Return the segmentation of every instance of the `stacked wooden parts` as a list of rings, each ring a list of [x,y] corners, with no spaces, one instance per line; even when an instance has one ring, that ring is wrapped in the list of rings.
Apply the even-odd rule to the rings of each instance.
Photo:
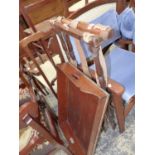
[[[135,102],[135,95],[133,94],[129,100],[124,105],[124,100],[122,100],[122,95],[125,91],[125,89],[121,82],[119,83],[110,79],[108,79],[111,86],[107,88],[108,91],[111,95],[113,104],[114,102],[115,112],[116,110],[117,121],[119,125],[120,132],[123,132],[125,129],[125,119],[134,106]],[[116,9],[117,14],[119,15],[124,12],[126,8],[129,9],[135,10],[135,0],[97,0],[93,2],[78,10],[69,16],[68,18],[74,20],[82,20],[81,17],[85,19],[89,18],[87,13],[90,11],[92,13],[98,10],[99,7],[103,7],[102,8],[109,5],[113,5],[116,6],[112,9]],[[127,50],[124,52],[129,52],[130,50],[133,52],[135,52],[135,44],[133,39],[129,39],[121,37],[111,44],[103,48],[102,50],[104,54],[107,52],[113,43],[117,44],[121,48]],[[131,72],[134,72],[134,68],[132,68]],[[135,62],[133,61],[129,62],[133,64]],[[106,18],[109,20],[110,17]],[[131,86],[133,83],[131,84],[130,82]]]
[[[108,102],[108,94],[97,86],[93,81],[86,77],[87,71],[83,73],[76,68],[77,67],[70,64],[72,63],[75,65],[71,57],[73,55],[68,53],[68,59],[70,63],[64,63],[58,67],[57,72],[58,70],[58,92],[59,100],[58,98],[59,106],[59,123],[69,143],[69,147],[74,154],[84,155],[87,154],[93,154],[95,149],[96,144],[99,134]],[[76,38],[78,43],[78,39],[83,39],[84,32],[80,30],[71,27],[68,29],[65,24],[72,22],[64,18],[61,18],[63,23],[62,25],[61,20],[52,20],[51,27],[54,32],[59,35],[60,42],[62,40],[61,36],[59,32],[66,32],[72,35]],[[109,27],[102,27],[102,34],[99,29],[94,27],[93,31],[101,36],[97,37],[93,36],[94,39],[88,39],[87,43],[93,46],[98,46],[101,40],[106,38],[110,36],[112,31]],[[36,41],[44,38],[47,33],[41,32],[32,35],[20,41],[20,47],[28,52],[33,61],[37,64],[33,58],[29,49],[27,45],[31,42]],[[87,29],[90,26],[86,23],[80,22],[79,26],[83,30]],[[75,104],[74,100],[76,97],[80,99]],[[60,46],[65,47],[65,43],[64,45],[62,41]],[[88,119],[84,116],[88,114]],[[39,64],[37,67],[39,68]],[[82,68],[84,69],[82,64]],[[64,105],[66,108],[65,110]]]
[[[58,80],[58,99],[59,103],[58,107],[59,113],[59,124],[69,144],[69,148],[73,154],[78,155],[94,155],[97,142],[101,129],[108,103],[109,95],[104,91],[97,86],[92,80],[87,77],[80,71],[74,66],[69,63],[64,63],[59,65],[57,70]]]
[[[64,145],[63,141],[60,138],[57,129],[56,125],[56,121],[52,118],[55,118],[51,115],[55,114],[50,112],[49,111],[45,102],[41,102],[41,101],[37,99],[36,94],[34,91],[34,85],[32,86],[27,79],[27,76],[23,73],[25,72],[20,71],[20,80],[21,80],[19,88],[20,88],[20,92],[24,90],[25,88],[27,91],[26,97],[29,96],[29,98],[20,104],[19,111],[19,126],[21,130],[21,135],[23,134],[22,138],[20,139],[21,145],[19,154],[22,155],[26,155],[34,151],[34,147],[35,148],[39,145],[43,145],[47,140],[48,142],[52,146],[48,151],[48,153],[52,153],[54,155],[58,150],[62,150],[68,154],[69,155],[71,154]],[[47,118],[44,118],[44,123],[42,122],[42,118],[43,116]],[[44,114],[41,115],[41,109]],[[22,94],[20,93],[20,95],[24,95],[22,92]],[[22,101],[24,98],[23,96]]]
[[[79,22],[66,19],[67,18],[59,17],[50,20],[49,22],[51,25],[51,29],[48,34],[53,31],[57,37],[59,45],[63,51],[65,51],[69,63],[64,63],[57,67],[58,83],[59,121],[59,123],[69,143],[69,147],[74,154],[81,155],[90,155],[94,153],[96,142],[100,129],[106,109],[108,102],[108,94],[103,90],[108,90],[112,96],[113,103],[116,110],[117,117],[120,129],[120,131],[124,131],[124,123],[125,119],[122,113],[126,115],[129,110],[125,110],[122,101],[121,96],[124,91],[123,87],[115,81],[108,78],[107,74],[107,70],[103,54],[102,55],[101,43],[109,38],[114,34],[111,28],[106,26],[100,25],[90,25],[84,22]],[[35,41],[37,41],[45,37],[48,33],[41,32],[37,32],[37,33],[21,41],[21,47],[27,49],[27,53],[29,53],[27,46],[27,42],[29,43]],[[93,60],[90,62],[86,59],[83,49],[81,45],[81,41],[87,43],[93,56]],[[81,64],[77,64],[74,56],[73,51],[74,50],[70,41],[70,36],[73,37],[81,59]],[[89,67],[89,64],[93,62],[97,69],[92,71]]]
[[[58,95],[59,123],[62,130],[65,136],[68,141],[70,150],[76,155],[92,155],[94,154],[97,141],[101,128],[107,108],[109,99],[109,94],[101,88],[106,88],[106,84],[107,80],[105,74],[103,74],[107,71],[104,71],[105,67],[99,59],[100,57],[99,52],[101,52],[100,45],[102,41],[107,39],[112,36],[112,30],[110,27],[102,26],[99,27],[94,25],[90,29],[90,25],[84,22],[78,22],[59,17],[59,18],[50,20],[54,30],[59,36],[60,41],[61,39],[62,46],[65,50],[68,57],[69,62],[58,65],[57,70],[58,91]],[[88,44],[92,48],[92,52],[96,55],[95,62],[99,68],[98,73],[93,73],[89,70],[86,59],[84,55],[82,47],[80,42],[81,40]],[[73,56],[71,48],[71,44],[68,39],[71,35],[75,40],[81,60],[81,64],[82,65],[78,66]],[[96,76],[99,72],[100,77]],[[98,84],[94,83],[98,81]]]

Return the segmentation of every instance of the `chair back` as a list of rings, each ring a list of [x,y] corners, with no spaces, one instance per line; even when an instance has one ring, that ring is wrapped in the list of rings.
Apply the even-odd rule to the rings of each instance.
[[[58,17],[60,18],[52,19],[51,22],[52,26],[53,24],[53,28],[58,35],[61,42],[60,41],[60,46],[62,46],[68,57],[69,62],[75,65],[81,69],[86,75],[93,79],[94,77],[91,72],[88,66],[87,60],[84,51],[85,49],[83,45],[84,44],[91,53],[92,54],[93,62],[95,63],[96,69],[95,78],[94,80],[103,88],[105,88],[107,84],[107,75],[106,66],[103,54],[102,53],[101,47],[101,43],[111,37],[113,33],[111,28],[106,26],[101,26],[93,25],[91,28],[91,25],[86,23],[82,22],[75,23],[70,20],[66,19],[62,17],[63,18]],[[72,45],[72,43],[70,37],[75,41],[76,49],[78,53],[80,60],[80,64],[76,61],[74,53],[75,48]]]
[[[45,20],[54,16],[61,15],[63,15],[64,11],[64,9],[63,0],[28,0],[20,0],[20,11],[21,13],[24,17],[29,26],[35,31],[34,25],[39,23]]]
[[[20,41],[20,49],[23,50],[30,59],[29,61],[33,62],[34,65],[33,68],[36,68],[39,73],[43,78],[44,79],[46,84],[51,90],[54,94],[56,97],[56,92],[54,91],[52,87],[54,80],[55,82],[55,78],[52,80],[51,78],[49,79],[48,75],[46,75],[43,69],[40,65],[41,65],[40,60],[37,59],[33,53],[36,52],[32,50],[30,45],[35,44],[35,42],[37,42],[41,40],[43,42],[41,42],[44,49],[44,56],[46,60],[45,64],[46,63],[48,63],[51,69],[51,74],[55,74],[52,71],[53,71],[56,69],[52,66],[56,67],[56,60],[55,62],[53,58],[51,58],[50,52],[52,52],[51,48],[48,47],[52,46],[50,44],[50,42],[52,42],[53,31],[51,30],[50,29],[48,33],[40,32],[38,32],[26,37]],[[45,41],[47,37],[51,39],[49,43],[48,45]],[[61,57],[63,57],[63,56],[60,52],[59,55],[61,61]]]
[[[30,1],[24,0],[20,0],[20,13],[24,18],[24,19],[29,27],[31,28],[24,30],[24,34],[25,33],[29,35],[35,32],[39,31],[43,31],[47,32],[50,27],[48,20],[45,19],[47,19],[57,15],[63,15],[64,10],[63,1],[64,0],[28,0]],[[46,39],[46,40],[43,44],[42,40],[37,41],[31,45],[32,51],[36,51],[35,54],[37,53],[38,54],[37,57],[41,58],[41,54],[46,54],[45,46],[47,47],[48,45],[49,53],[50,57],[55,57],[53,56],[59,55],[62,63],[64,60],[63,58],[60,54],[60,50],[58,46],[57,40],[54,35],[48,38],[48,33]],[[55,67],[55,65],[53,62],[53,66]],[[20,27],[22,27],[21,24]]]
[[[41,103],[41,101],[38,96],[36,98],[36,94],[38,94],[38,89],[30,84],[26,77],[24,72],[21,69],[19,73],[20,77],[20,86],[19,84],[20,92],[20,102],[23,102],[23,104],[20,104],[19,113],[19,121],[20,135],[21,133],[20,140],[20,153],[21,155],[26,154],[24,155],[31,153],[35,146],[39,144],[43,145],[43,144],[46,140],[50,142],[51,142],[55,141],[55,145],[52,149],[48,150],[49,151],[47,152],[52,151],[54,155],[55,149],[63,150],[70,155],[70,153],[63,145],[63,143],[58,134],[57,129],[55,126],[56,122],[54,118],[54,112],[53,114],[50,108],[50,113],[48,110],[44,102]]]
[[[68,18],[76,20],[88,22],[94,24],[101,23],[99,24],[107,25],[113,28],[114,32],[114,36],[102,44],[102,49],[103,47],[106,52],[107,48],[113,43],[118,41],[118,45],[126,49],[128,49],[128,46],[131,45],[133,46],[133,43],[130,36],[130,38],[124,38],[124,36],[122,40],[122,33],[120,29],[120,21],[122,21],[121,18],[124,13],[125,8],[129,6],[129,7],[133,7],[134,5],[132,4],[134,4],[132,0],[128,2],[127,0],[97,0],[93,2],[78,10],[69,16]],[[132,18],[131,20],[134,18],[132,17],[130,18]],[[125,33],[127,32],[128,33],[126,30]],[[134,39],[134,37],[131,38]],[[131,40],[128,40],[129,39]]]

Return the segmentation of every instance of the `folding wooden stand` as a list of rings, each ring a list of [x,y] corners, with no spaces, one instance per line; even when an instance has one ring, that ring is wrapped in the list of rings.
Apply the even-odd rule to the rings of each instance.
[[[68,141],[70,149],[74,155],[94,155],[95,148],[101,127],[102,123],[105,113],[107,107],[109,96],[106,92],[97,86],[92,80],[88,78],[81,72],[75,67],[68,63],[63,63],[65,64],[58,65],[58,99],[59,123],[62,130],[65,136]]]

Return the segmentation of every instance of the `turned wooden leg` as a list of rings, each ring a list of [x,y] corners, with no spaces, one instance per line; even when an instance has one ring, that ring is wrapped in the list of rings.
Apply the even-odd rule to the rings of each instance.
[[[125,107],[124,109],[123,101],[121,96],[116,94],[112,94],[112,99],[115,107],[116,115],[119,127],[120,133],[124,132],[125,128],[125,117],[124,113]]]

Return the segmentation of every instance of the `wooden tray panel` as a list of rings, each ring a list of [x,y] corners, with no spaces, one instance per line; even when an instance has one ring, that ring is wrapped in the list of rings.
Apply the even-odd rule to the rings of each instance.
[[[69,143],[70,148],[75,155],[92,155],[94,152],[96,144],[99,134],[104,115],[107,107],[107,103],[109,96],[106,92],[99,88],[93,81],[89,79],[82,73],[74,67],[68,63],[65,63],[58,66],[58,98],[59,102],[58,106],[59,112],[59,123],[62,130]]]

